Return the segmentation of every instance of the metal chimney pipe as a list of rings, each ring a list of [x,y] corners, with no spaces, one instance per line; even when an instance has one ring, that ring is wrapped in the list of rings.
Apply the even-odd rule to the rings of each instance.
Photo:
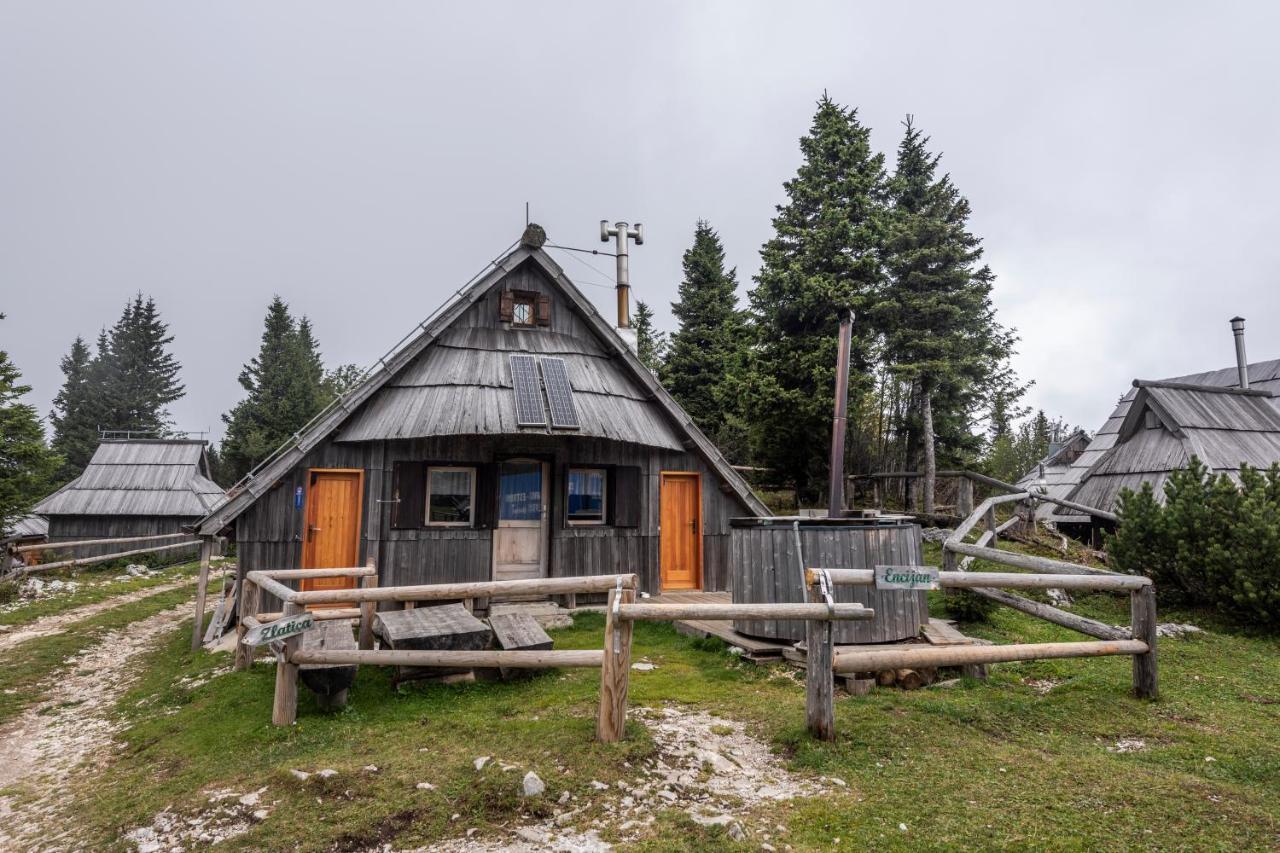
[[[1244,318],[1237,316],[1230,321],[1234,337],[1238,375],[1238,384],[1243,391],[1250,388],[1248,369],[1248,364],[1245,347],[1244,334]]]
[[[832,436],[831,441],[829,503],[828,518],[839,518],[844,516],[844,451],[847,428],[847,408],[852,326],[854,313],[851,309],[841,320],[839,329],[838,362],[836,368],[836,381]]]
[[[601,220],[601,242],[608,242],[610,237],[616,237],[617,303],[617,327],[623,329],[630,328],[629,311],[629,267],[628,238],[634,239],[637,245],[643,245],[643,224],[637,223],[631,228],[625,221],[620,221],[611,227],[606,220]]]

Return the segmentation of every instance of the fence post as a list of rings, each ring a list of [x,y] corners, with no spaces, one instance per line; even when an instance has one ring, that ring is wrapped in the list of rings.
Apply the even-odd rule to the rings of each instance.
[[[1158,695],[1157,664],[1157,620],[1155,590],[1153,585],[1147,585],[1131,592],[1131,634],[1133,639],[1145,642],[1149,649],[1148,653],[1133,656],[1133,689],[1136,696],[1143,699],[1156,699]]]
[[[986,518],[988,528],[991,534],[991,540],[988,547],[994,548],[998,548],[997,520],[996,522],[995,506],[993,505],[987,509]]]
[[[816,738],[827,741],[835,741],[834,712],[834,674],[833,669],[832,620],[806,620],[806,714],[808,731]],[[806,592],[808,600],[813,603],[825,603],[823,591],[814,583],[806,583]]]
[[[620,619],[615,612],[615,604],[629,604],[635,602],[635,589],[621,588],[613,590],[610,594],[604,633],[604,655],[601,671],[600,705],[598,714],[597,739],[607,743],[615,742],[624,737],[633,627],[633,621]]]
[[[256,617],[259,610],[260,598],[260,590],[256,583],[248,579],[246,574],[241,585],[236,632],[237,638],[235,655],[234,670],[241,671],[249,669],[252,665],[255,654],[255,649],[242,643],[247,630],[243,620],[251,616]]]
[[[292,658],[300,643],[301,635],[296,634],[284,640],[284,648],[277,661],[275,688],[272,718],[273,725],[280,726],[292,725],[296,721],[297,704],[298,665],[292,662]],[[285,602],[282,618],[287,619],[303,612],[303,606],[290,602]]]
[[[962,518],[966,518],[973,513],[974,505],[974,494],[973,481],[966,476],[961,476],[958,483],[957,510],[957,514]]]
[[[201,541],[199,571],[195,609],[195,619],[192,631],[192,637],[191,648],[193,652],[198,651],[201,645],[211,559],[213,548],[213,540],[210,536]]]
[[[374,641],[373,634],[373,622],[376,610],[376,602],[366,601],[360,603],[360,614],[358,647],[362,650],[372,650]],[[378,579],[375,574],[361,578],[361,588],[369,589],[378,586]],[[374,559],[370,558],[367,562],[368,568],[376,568]]]

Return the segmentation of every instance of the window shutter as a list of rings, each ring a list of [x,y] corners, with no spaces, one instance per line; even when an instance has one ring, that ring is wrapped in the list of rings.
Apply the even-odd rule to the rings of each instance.
[[[486,529],[495,527],[497,515],[497,466],[492,464],[481,464],[475,466],[475,488],[476,504],[473,510],[473,523],[476,528]]]
[[[417,529],[424,526],[425,512],[425,464],[420,462],[396,462],[393,466],[393,504],[391,525],[392,529]]]
[[[551,300],[549,295],[545,294],[538,294],[536,301],[536,315],[537,325],[542,326],[549,326],[551,322]]]
[[[617,527],[638,527],[640,522],[640,509],[642,498],[643,480],[639,466],[618,466],[611,470],[608,498],[610,512],[612,516],[612,524]]]
[[[509,290],[503,290],[500,292],[499,305],[499,318],[501,322],[512,322],[514,309],[514,294]]]

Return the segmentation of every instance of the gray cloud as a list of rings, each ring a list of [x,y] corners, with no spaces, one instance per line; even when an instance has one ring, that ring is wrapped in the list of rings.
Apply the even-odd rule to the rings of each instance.
[[[647,3],[630,10],[601,4],[57,3],[0,4],[0,270],[3,342],[35,388],[32,399],[46,412],[61,378],[56,363],[77,333],[92,338],[136,289],[155,295],[172,328],[189,395],[173,407],[181,428],[220,430],[219,415],[240,397],[235,375],[255,350],[264,308],[274,292],[313,319],[329,362],[370,362],[520,233],[526,200],[554,241],[594,248],[599,218],[644,220],[650,239],[632,256],[635,288],[667,324],[684,251],[699,216],[718,227],[746,288],[821,90],[860,109],[879,147],[891,155],[907,111],[931,134],[956,182],[969,197],[996,273],[999,316],[1023,334],[1018,371],[1038,381],[1030,402],[1094,429],[1130,380],[1225,366],[1233,360],[1227,317],[1248,316],[1252,357],[1276,357],[1277,178],[1277,6],[1149,4],[916,4],[898,9],[837,3]],[[609,259],[587,259],[603,276],[562,255],[563,266],[581,284],[608,283]],[[587,286],[605,311],[612,294]]]

